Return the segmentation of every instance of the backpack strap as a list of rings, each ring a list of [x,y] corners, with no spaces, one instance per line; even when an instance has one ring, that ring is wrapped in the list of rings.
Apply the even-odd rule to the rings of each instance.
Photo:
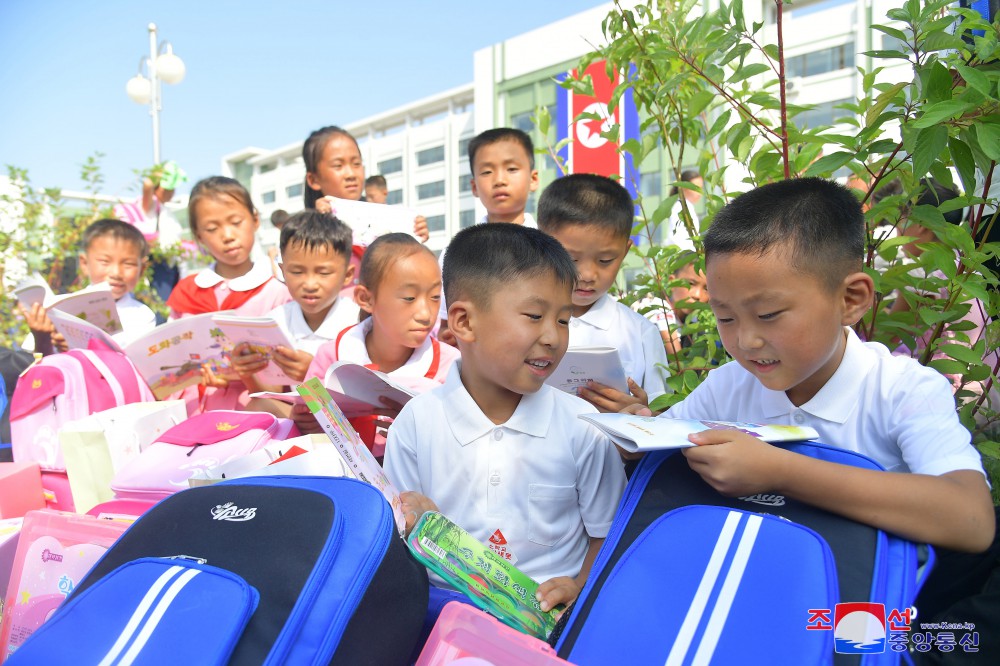
[[[113,394],[117,405],[121,405],[126,404],[125,396],[122,388],[115,375],[112,371],[96,353],[90,350],[79,350],[80,354],[90,362],[98,371],[103,376],[107,379],[107,383]]]

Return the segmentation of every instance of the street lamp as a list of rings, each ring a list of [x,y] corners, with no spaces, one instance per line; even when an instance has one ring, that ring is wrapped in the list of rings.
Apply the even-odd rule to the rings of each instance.
[[[186,72],[186,68],[182,60],[173,53],[172,45],[166,41],[161,42],[157,48],[157,29],[155,23],[150,23],[148,27],[150,43],[150,56],[140,58],[138,73],[127,82],[126,91],[129,97],[138,104],[149,104],[153,123],[153,146],[154,164],[160,164],[160,138],[159,115],[161,108],[161,92],[160,83],[176,84],[182,81]],[[145,66],[148,78],[142,73]]]

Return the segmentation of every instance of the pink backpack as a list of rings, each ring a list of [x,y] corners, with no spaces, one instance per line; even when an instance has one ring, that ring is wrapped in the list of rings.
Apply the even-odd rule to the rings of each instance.
[[[48,356],[32,366],[18,379],[12,398],[10,411],[12,450],[15,460],[38,462],[42,470],[66,472],[58,440],[58,430],[64,423],[82,418],[94,413],[125,404],[154,400],[152,393],[129,359],[122,354],[102,347],[94,350],[74,350]]]
[[[188,487],[188,479],[199,469],[210,469],[257,450],[274,440],[281,440],[300,435],[292,420],[278,418],[268,413],[227,410],[214,410],[193,416],[168,430],[115,474],[110,486],[118,499],[159,500]]]

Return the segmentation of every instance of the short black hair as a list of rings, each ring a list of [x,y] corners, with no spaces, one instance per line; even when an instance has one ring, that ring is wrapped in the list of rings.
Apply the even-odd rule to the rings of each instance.
[[[697,178],[703,178],[697,169],[685,169],[680,174],[680,182],[690,183]],[[670,187],[669,196],[674,196],[679,194],[681,188],[676,185]]]
[[[364,185],[365,188],[370,187],[376,187],[383,190],[387,190],[387,182],[385,177],[379,173],[366,178]]]
[[[777,248],[787,248],[787,260],[799,271],[817,275],[830,289],[834,288],[850,273],[861,270],[864,257],[865,241],[865,223],[862,207],[854,191],[833,181],[817,178],[797,178],[763,185],[737,197],[717,213],[703,239],[707,264],[714,256],[722,254],[755,254],[762,257]]]
[[[512,141],[521,145],[527,155],[531,170],[535,169],[534,147],[530,136],[520,129],[505,127],[487,130],[479,134],[469,141],[468,148],[468,156],[470,169],[475,177],[475,156],[480,148],[504,141]]]
[[[630,194],[621,184],[609,178],[592,174],[574,174],[555,179],[543,192],[537,205],[537,220],[539,229],[547,233],[554,233],[565,226],[573,224],[595,226],[608,230],[618,238],[627,239],[631,235],[634,217],[634,204]]]
[[[331,214],[318,212],[314,209],[306,209],[290,216],[281,229],[279,244],[280,249],[283,253],[290,244],[300,247],[307,251],[315,251],[322,248],[329,248],[349,261],[352,253],[353,235],[349,226]]]
[[[307,173],[316,173],[327,143],[337,136],[344,136],[353,141],[360,154],[360,149],[354,136],[339,126],[332,125],[323,127],[312,132],[303,144],[302,153],[303,162]],[[318,200],[324,196],[322,192],[311,187],[306,176],[304,183],[304,206],[308,209],[314,209]]]
[[[935,179],[926,179],[921,179],[920,184],[923,189],[920,195],[914,205],[928,205],[938,207],[944,203],[958,197],[959,193],[953,189],[947,187]],[[957,209],[943,213],[944,219],[951,224],[960,224],[962,220],[963,209]]]
[[[570,292],[577,281],[576,267],[566,250],[552,237],[538,230],[510,223],[487,223],[473,226],[460,231],[451,241],[446,250],[443,269],[443,284],[448,304],[466,298],[481,308],[489,308],[493,292],[510,285],[516,280],[524,278],[534,279],[541,273],[548,272]]]
[[[139,252],[140,261],[145,259],[149,252],[149,245],[142,233],[133,225],[122,220],[108,218],[98,220],[89,225],[82,233],[80,244],[81,253],[86,254],[94,240],[101,237],[108,237],[133,244]]]

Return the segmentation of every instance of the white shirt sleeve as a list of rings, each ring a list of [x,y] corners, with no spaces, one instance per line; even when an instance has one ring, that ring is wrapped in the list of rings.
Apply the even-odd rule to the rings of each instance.
[[[388,430],[384,460],[385,471],[390,480],[399,492],[410,491],[427,494],[421,483],[417,457],[417,435],[415,418],[411,403],[407,403],[403,408]]]

